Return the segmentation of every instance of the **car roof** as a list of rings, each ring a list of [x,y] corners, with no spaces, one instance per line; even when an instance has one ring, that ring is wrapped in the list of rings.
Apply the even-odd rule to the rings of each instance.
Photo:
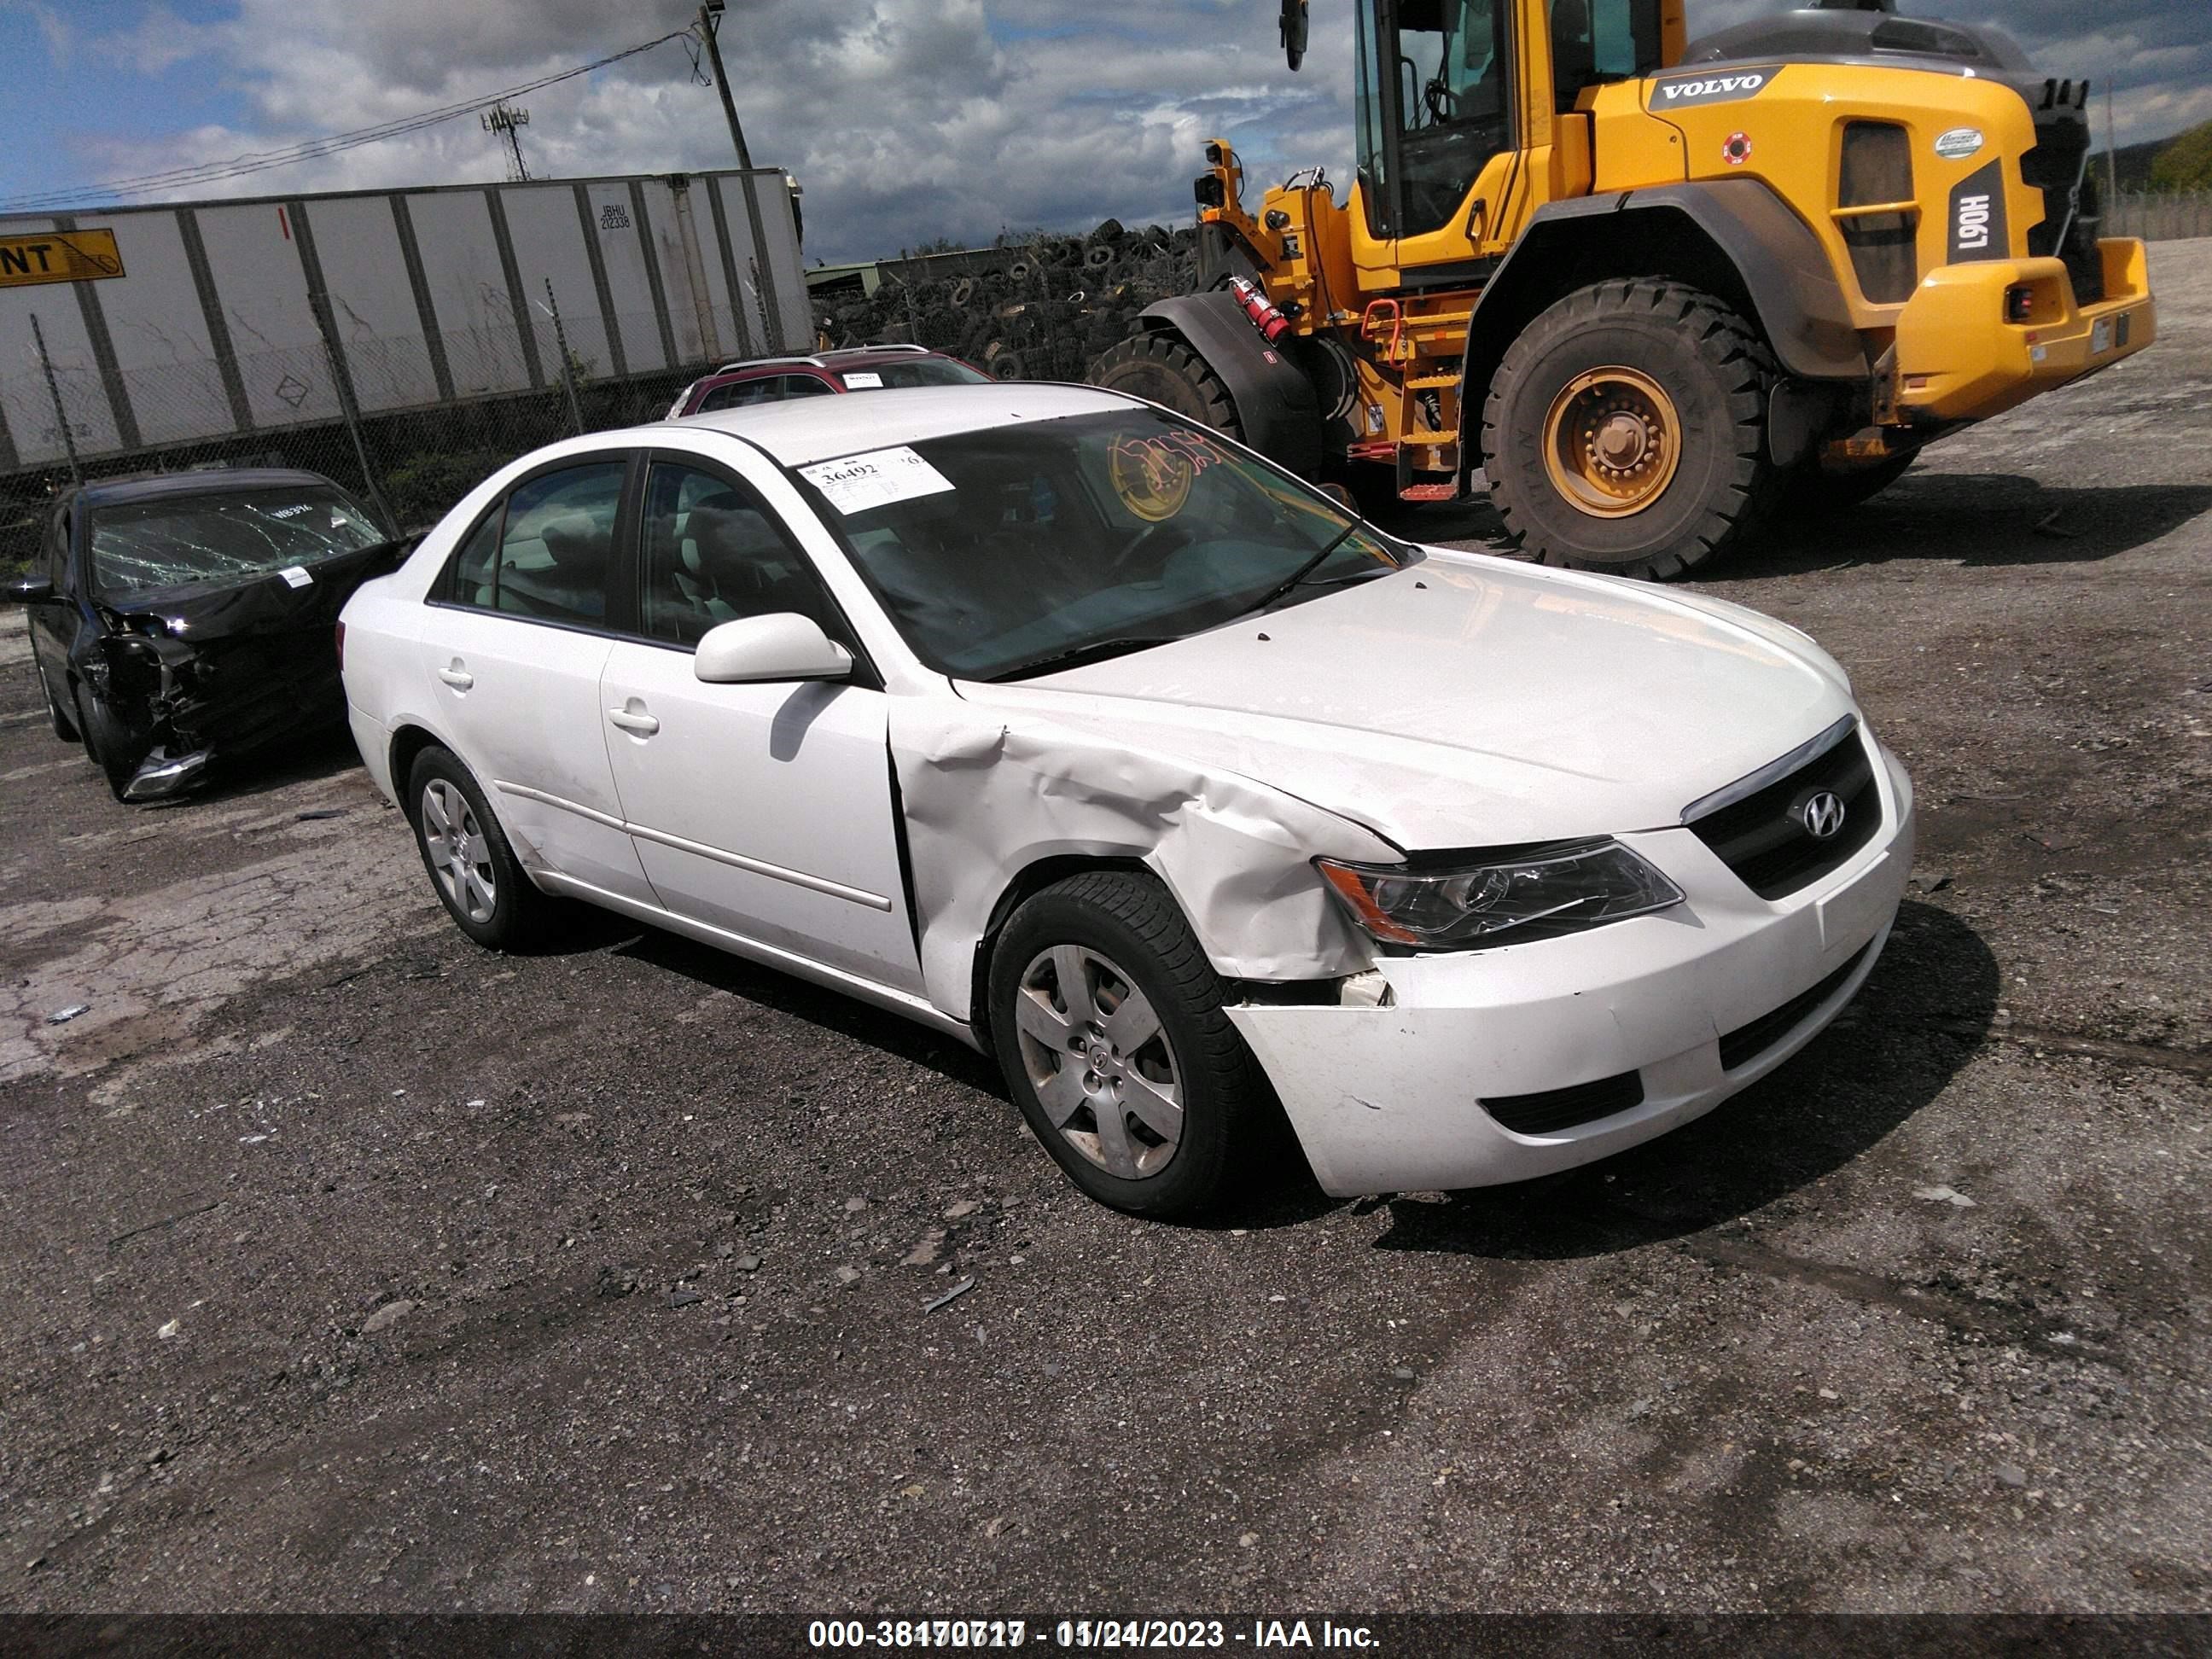
[[[813,369],[834,372],[866,368],[919,358],[949,360],[950,354],[924,348],[894,343],[841,348],[809,354],[798,354],[739,361],[724,364],[694,384],[700,385],[727,376],[732,378]]]
[[[709,412],[659,423],[659,428],[720,430],[744,439],[789,466],[975,430],[1090,413],[1148,407],[1138,400],[1095,387],[1047,382],[1007,381],[982,385],[875,391],[863,398],[820,398]],[[650,441],[651,426],[631,434],[635,441]]]
[[[252,489],[282,488],[307,485],[342,489],[328,477],[306,470],[283,468],[211,468],[183,472],[88,483],[78,491],[77,501],[92,507]]]

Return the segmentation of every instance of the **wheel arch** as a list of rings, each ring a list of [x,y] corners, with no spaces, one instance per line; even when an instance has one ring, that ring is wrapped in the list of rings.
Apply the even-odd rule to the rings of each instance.
[[[1593,283],[1617,278],[1661,278],[1702,289],[1729,304],[1753,325],[1788,376],[1801,381],[1864,382],[1871,374],[1863,343],[1825,251],[1801,219],[1764,183],[1747,179],[1724,183],[1690,183],[1549,204],[1541,208],[1482,292],[1470,323],[1461,398],[1462,470],[1469,475],[1480,462],[1482,408],[1498,368],[1514,339],[1540,314],[1563,296]]]
[[[447,748],[452,753],[451,745],[427,726],[410,721],[403,721],[392,732],[387,751],[395,802],[409,823],[413,825],[415,808],[408,784],[413,764],[421,753],[431,747]]]
[[[1246,444],[1303,477],[1316,474],[1323,457],[1322,416],[1314,385],[1287,354],[1271,347],[1252,325],[1233,295],[1224,289],[1167,299],[1146,307],[1135,321],[1139,333],[1170,333],[1195,352],[1220,379],[1236,410]]]
[[[1037,857],[1013,873],[993,903],[983,931],[975,941],[971,969],[969,1028],[984,1054],[996,1054],[988,1006],[988,975],[999,938],[1017,908],[1037,893],[1070,877],[1097,871],[1113,871],[1145,875],[1158,881],[1159,874],[1141,856],[1100,853],[1060,853]],[[1171,902],[1182,906],[1167,883],[1161,882]]]

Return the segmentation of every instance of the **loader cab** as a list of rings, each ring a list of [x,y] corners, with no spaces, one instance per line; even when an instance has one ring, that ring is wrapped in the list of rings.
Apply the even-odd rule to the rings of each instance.
[[[1355,11],[1356,125],[1359,207],[1353,227],[1355,263],[1367,270],[1402,272],[1401,283],[1417,287],[1425,269],[1458,266],[1508,242],[1533,204],[1518,162],[1526,150],[1550,141],[1553,114],[1571,110],[1586,87],[1645,75],[1664,62],[1666,0],[1358,0]],[[1457,281],[1474,274],[1462,268],[1438,274]]]

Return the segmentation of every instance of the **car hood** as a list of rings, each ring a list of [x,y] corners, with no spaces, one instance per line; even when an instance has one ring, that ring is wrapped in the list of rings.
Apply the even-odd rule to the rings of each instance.
[[[405,542],[386,541],[317,560],[300,568],[304,581],[273,571],[184,586],[143,590],[99,599],[100,607],[119,619],[157,621],[169,636],[189,642],[331,628],[356,588],[364,581],[397,568],[407,548]]]
[[[959,685],[963,697],[1010,718],[1045,718],[1263,782],[1367,827],[1407,850],[1495,846],[1675,825],[1685,805],[1790,750],[1854,709],[1848,683],[1836,664],[1796,629],[1732,605],[1644,585],[1431,549],[1403,572],[1169,645],[1019,684]]]

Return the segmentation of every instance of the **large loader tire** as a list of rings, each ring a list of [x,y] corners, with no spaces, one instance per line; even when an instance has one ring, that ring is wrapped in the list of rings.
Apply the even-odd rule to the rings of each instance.
[[[1197,352],[1180,338],[1159,331],[1125,338],[1109,349],[1091,368],[1091,384],[1148,400],[1236,438],[1243,435],[1234,404],[1224,382]]]
[[[1778,475],[1767,459],[1765,416],[1775,364],[1753,328],[1718,298],[1661,278],[1607,281],[1570,294],[1537,317],[1507,349],[1485,403],[1482,448],[1493,504],[1522,547],[1545,562],[1659,581],[1683,576],[1753,536],[1774,502]]]

